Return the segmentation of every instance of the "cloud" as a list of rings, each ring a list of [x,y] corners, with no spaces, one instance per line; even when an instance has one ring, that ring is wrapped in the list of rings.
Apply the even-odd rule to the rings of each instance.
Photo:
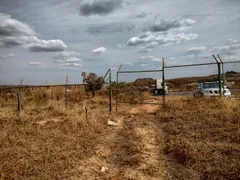
[[[146,63],[142,63],[138,65],[142,66],[150,66],[152,64]]]
[[[16,56],[12,53],[7,54],[1,53],[0,54],[0,59],[6,59],[11,57],[15,57]]]
[[[173,44],[177,44],[183,42],[195,39],[198,37],[198,34],[192,33],[185,33],[183,32],[194,24],[195,24],[195,20],[189,19],[178,19],[176,20],[164,20],[158,21],[147,27],[147,31],[139,36],[135,36],[129,39],[126,44],[128,46],[140,46],[140,48],[136,51],[139,53],[146,53],[151,52],[152,49],[156,47],[161,45],[168,46]]]
[[[80,62],[81,60],[81,59],[74,57],[70,58],[69,58],[65,61],[69,63]]]
[[[127,46],[124,44],[118,44],[118,46],[117,44],[118,48],[125,48]]]
[[[177,33],[158,33],[148,32],[143,35],[138,37],[133,37],[128,40],[127,43],[128,46],[136,46],[138,45],[151,43],[156,42],[160,45],[169,45],[191,40],[195,39],[199,36],[197,34],[193,34]]]
[[[57,39],[58,40],[39,40],[35,42],[33,42],[27,45],[27,48],[32,52],[51,52],[64,51],[67,47],[61,40]]]
[[[140,48],[135,52],[140,53],[147,53],[152,52],[152,49],[146,48],[141,48],[143,47]]]
[[[136,27],[136,25],[129,23],[130,24],[122,23],[108,23],[110,24],[96,25],[90,26],[87,30],[87,32],[93,34],[110,33],[118,33],[129,32],[133,31]]]
[[[40,62],[29,62],[28,64],[31,66],[39,66],[43,64]]]
[[[141,44],[137,51],[137,53],[148,53],[152,51],[153,49],[154,48],[158,46],[159,44],[160,43],[154,41],[149,43],[143,44]]]
[[[54,55],[55,61],[53,62],[58,63],[59,68],[74,68],[82,66],[82,65],[78,63],[82,61],[79,57],[75,57],[79,55],[79,53],[73,52],[64,51],[62,52],[56,53],[55,57]]]
[[[163,61],[159,58],[157,58],[153,56],[143,56],[142,59],[145,60],[155,62],[161,62]]]
[[[206,51],[208,49],[204,46],[202,47],[193,47],[188,49],[187,54],[198,54]]]
[[[55,53],[57,54],[54,56],[54,58],[59,59],[66,59],[70,57],[77,56],[75,55],[79,55],[79,53],[66,51],[62,51],[64,52]]]
[[[81,4],[80,5],[80,10],[79,8],[80,14],[81,15],[85,16],[98,15],[106,15],[111,13],[115,10],[121,8],[123,4],[123,0],[83,0]]]
[[[92,52],[96,54],[100,54],[106,52],[107,50],[107,48],[103,47],[99,47],[101,48],[94,49]]]
[[[234,39],[236,40],[229,39],[226,45],[220,46],[218,46],[214,47],[212,51],[215,52],[217,51],[217,53],[225,55],[232,55],[236,54],[236,50],[239,50],[240,48],[240,39]]]
[[[0,36],[31,36],[35,35],[35,32],[26,24],[14,19],[12,19],[10,15],[6,14],[0,13]]]
[[[0,46],[11,48],[10,47],[18,46],[22,46],[28,49],[29,51],[34,52],[41,52],[43,51],[46,52],[64,51],[67,47],[62,41],[58,39],[56,40],[42,40],[37,38],[35,33],[30,26],[26,24],[15,19],[11,18],[11,16],[7,14],[0,13]]]
[[[232,20],[232,22],[239,21],[240,20],[240,16],[236,17]]]
[[[65,63],[57,65],[61,68],[78,68],[82,66],[81,64],[77,63]]]
[[[141,12],[135,16],[138,18],[144,18],[148,15],[146,13],[142,12]]]
[[[195,20],[189,19],[181,19],[177,20],[164,20],[158,21],[153,24],[149,26],[149,30],[153,32],[169,31],[169,30],[181,28],[191,27],[195,22]]]

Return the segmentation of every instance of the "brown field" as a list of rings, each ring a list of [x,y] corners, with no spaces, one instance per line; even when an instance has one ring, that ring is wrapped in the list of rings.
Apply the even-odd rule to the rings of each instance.
[[[176,97],[167,97],[167,103],[165,107],[153,105],[136,105],[120,104],[118,113],[114,112],[111,117],[112,121],[117,122],[116,126],[108,126],[109,115],[108,110],[108,96],[103,92],[98,93],[95,98],[86,97],[83,88],[73,88],[68,93],[68,109],[65,108],[64,88],[39,88],[22,92],[22,111],[19,115],[17,111],[16,91],[0,92],[0,179],[70,179],[91,180],[95,179],[118,180],[129,180],[196,179],[240,179],[240,172],[240,100],[223,98],[210,100]],[[161,102],[161,98],[152,98],[147,94],[142,94],[140,100],[151,99],[156,102]],[[121,97],[123,101],[131,97]]]

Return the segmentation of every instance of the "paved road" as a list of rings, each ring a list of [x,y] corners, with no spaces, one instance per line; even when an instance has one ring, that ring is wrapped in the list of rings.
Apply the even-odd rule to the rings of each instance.
[[[184,92],[169,92],[168,96],[193,96],[193,91],[186,91]],[[235,92],[233,93],[240,92],[240,89],[232,89],[230,90],[232,93]]]

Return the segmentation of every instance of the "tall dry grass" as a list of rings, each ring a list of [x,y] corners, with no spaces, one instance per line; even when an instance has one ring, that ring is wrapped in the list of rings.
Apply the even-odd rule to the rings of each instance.
[[[65,107],[65,93],[64,88],[50,89],[31,89],[22,92],[23,104],[23,109],[20,115],[17,112],[16,92],[10,91],[4,93],[0,93],[0,174],[2,179],[70,179],[73,177],[81,177],[81,172],[76,168],[83,162],[87,161],[91,157],[96,155],[96,150],[100,140],[114,132],[106,130],[109,117],[108,108],[108,100],[104,93],[92,99],[86,99],[84,89],[76,89],[72,88],[68,93],[69,102],[67,110]],[[144,161],[144,157],[141,154],[141,147],[144,146],[134,132],[135,126],[144,127],[148,124],[143,122],[153,119],[156,124],[155,132],[158,128],[165,130],[165,136],[157,138],[165,140],[164,148],[163,152],[169,161],[173,161],[185,168],[193,169],[198,172],[202,179],[239,179],[240,158],[239,149],[240,103],[239,99],[198,99],[175,97],[167,97],[167,105],[161,108],[158,113],[147,114],[142,112],[133,119],[130,110],[136,106],[126,105],[119,107],[119,114],[126,117],[126,121],[132,119],[129,124],[121,129],[116,140],[116,144],[120,139],[119,149],[112,149],[116,154],[115,159],[118,163],[120,169],[122,165],[126,166],[130,162],[132,168]],[[153,176],[157,173],[155,167],[148,167],[146,174]],[[144,99],[149,99],[149,94],[143,93]],[[128,153],[131,159],[126,159],[125,153]],[[86,107],[88,111],[88,119],[86,119]],[[122,98],[128,99],[128,96]],[[97,178],[101,179],[102,175]]]
[[[230,99],[220,98],[222,99],[208,100],[203,99],[197,101],[192,99],[183,101],[181,99],[177,99],[169,101],[166,108],[159,114],[159,119],[164,126],[163,127],[167,135],[166,142],[166,147],[164,151],[165,154],[175,159],[177,163],[193,169],[199,172],[201,179],[239,179],[240,155],[239,151],[240,147],[239,143],[240,141],[239,135],[240,119],[240,101],[235,99]]]
[[[1,101],[0,116],[0,179],[67,179],[77,175],[80,176],[76,168],[80,162],[90,157],[96,148],[98,140],[101,136],[101,132],[106,128],[108,117],[108,107],[104,100],[98,99],[93,99],[85,103],[74,98],[74,102],[79,102],[70,104],[68,109],[65,108],[65,101],[63,97],[62,89],[57,89],[53,91],[49,89],[44,91],[40,89],[22,92],[25,104],[21,114],[17,114],[15,104],[9,104],[6,107],[5,103],[9,103],[11,99]],[[79,90],[71,91],[73,96],[79,96]],[[88,110],[88,120],[86,117],[85,106]],[[58,94],[60,99],[55,99]],[[101,109],[97,108],[101,103]]]

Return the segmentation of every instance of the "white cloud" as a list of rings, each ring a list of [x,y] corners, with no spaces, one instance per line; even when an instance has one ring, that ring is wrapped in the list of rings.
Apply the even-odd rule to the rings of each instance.
[[[26,24],[19,21],[15,19],[12,19],[10,15],[6,14],[0,13],[0,36],[34,36],[35,34],[35,32]]]
[[[127,46],[124,44],[119,44],[117,45],[119,48],[123,48]]]
[[[78,68],[82,66],[81,64],[77,63],[65,63],[57,65],[61,68]]]
[[[126,44],[128,46],[140,46],[140,50],[139,48],[137,52],[140,53],[146,53],[151,52],[152,49],[158,46],[162,45],[167,46],[195,39],[198,37],[198,34],[192,33],[186,33],[182,32],[189,28],[194,24],[195,24],[195,20],[189,19],[179,19],[175,20],[164,20],[158,21],[153,24],[149,25],[146,32],[142,35],[133,37],[128,40]]]
[[[35,33],[30,26],[24,23],[10,17],[12,16],[9,15],[0,13],[0,45],[2,42],[2,46],[6,47],[21,46],[25,47],[29,50],[33,52],[39,52],[43,51],[47,52],[62,51],[66,49],[67,47],[62,41],[58,39],[56,40],[42,40],[37,38]]]
[[[35,42],[28,44],[27,47],[30,51],[35,52],[49,52],[64,51],[67,47],[61,40],[57,39],[58,40],[39,40]]]
[[[64,51],[62,52],[56,53],[55,57],[54,55],[55,61],[54,59],[55,63],[58,63],[58,66],[61,68],[77,68],[81,66],[82,66],[82,65],[78,63],[82,61],[79,57],[75,57],[79,55],[79,53],[73,52]]]
[[[130,38],[127,43],[128,46],[135,46],[143,44],[157,42],[160,46],[160,44],[165,45],[169,45],[178,43],[195,39],[199,36],[197,34],[193,34],[177,33],[158,33],[148,32],[143,35],[144,36],[134,37]]]
[[[138,65],[143,66],[147,66],[152,65],[147,63],[146,63],[142,63]]]
[[[76,57],[71,57],[73,58],[69,58],[65,61],[69,63],[79,62],[82,60]]]
[[[161,59],[159,58],[157,58],[153,56],[143,56],[142,59],[145,60],[155,62],[161,62]]]
[[[103,47],[99,47],[101,48],[94,49],[92,52],[96,54],[100,54],[106,52],[107,50],[107,48]]]
[[[12,53],[7,54],[3,53],[0,53],[0,59],[6,59],[11,57],[15,57],[16,56]]]
[[[222,46],[217,46],[212,49],[213,52],[216,53],[222,54],[225,55],[231,55],[236,54],[236,51],[240,49],[240,39],[234,39],[236,40],[230,39],[229,39],[227,44]]]
[[[16,56],[12,53],[9,53],[8,56],[10,57],[14,57]]]
[[[72,57],[78,55],[79,55],[79,53],[66,51],[61,52],[57,53],[56,54],[54,58],[59,59],[66,59],[70,57]]]
[[[206,51],[208,49],[204,46],[200,47],[193,47],[188,49],[187,53],[192,54],[198,54]]]
[[[39,66],[43,64],[40,62],[29,62],[28,64],[32,66]]]
[[[77,68],[81,66],[82,66],[79,62],[83,61],[78,57],[75,56],[79,55],[79,53],[73,52],[64,51],[62,52],[56,53],[55,57],[54,55],[55,61],[54,59],[55,63],[57,63],[60,68]]]

